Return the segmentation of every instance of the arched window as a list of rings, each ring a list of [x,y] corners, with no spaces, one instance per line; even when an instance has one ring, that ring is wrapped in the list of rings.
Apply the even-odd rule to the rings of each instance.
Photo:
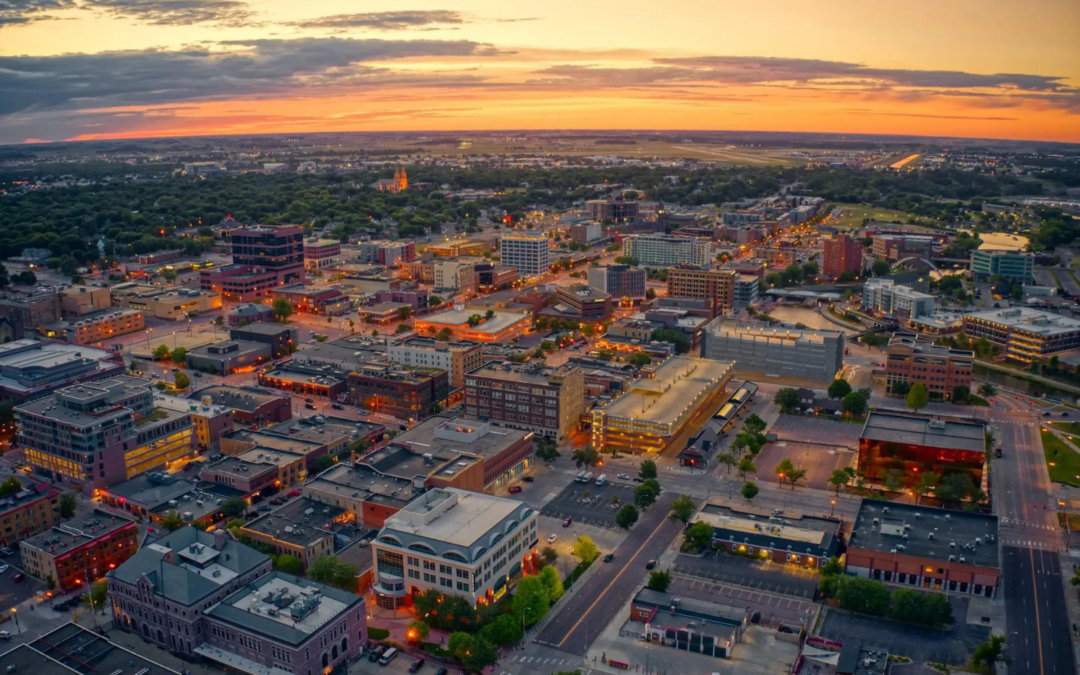
[[[322,657],[322,665],[325,669],[329,664],[329,659],[327,654],[323,652]]]
[[[442,555],[445,559],[452,560],[464,563],[468,562],[466,558],[461,554],[456,551],[448,551]]]
[[[408,549],[420,552],[431,555],[437,555],[436,551],[431,547],[421,543],[413,543],[408,546]]]
[[[389,535],[384,535],[379,537],[379,541],[386,544],[400,547],[402,544],[397,538]]]

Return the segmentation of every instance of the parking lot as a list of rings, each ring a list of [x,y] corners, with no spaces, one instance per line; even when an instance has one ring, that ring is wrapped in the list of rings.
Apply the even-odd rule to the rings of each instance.
[[[23,580],[19,582],[14,582],[14,576],[20,572],[20,562],[17,550],[12,556],[0,557],[0,565],[5,565],[9,568],[0,574],[0,607],[7,608],[19,605],[34,596],[37,591],[45,591],[45,586],[32,577],[24,574]]]
[[[797,485],[824,490],[833,489],[827,481],[834,471],[851,465],[857,454],[841,447],[832,447],[787,441],[767,443],[754,461],[758,469],[758,479],[767,482],[780,482],[779,477],[774,473],[774,469],[783,459],[790,459],[796,467],[806,470],[807,474]]]
[[[633,488],[629,485],[609,482],[603,486],[597,487],[595,483],[583,484],[574,482],[565,488],[540,511],[542,515],[560,519],[571,518],[574,524],[610,528],[617,528],[615,517],[622,506],[633,503]]]
[[[817,607],[812,601],[805,599],[791,598],[690,577],[675,575],[667,592],[728,605],[747,608],[751,615],[755,612],[760,612],[759,625],[776,627],[780,624],[799,625],[804,621],[808,625],[812,625]]]
[[[867,646],[879,647],[893,654],[909,657],[918,664],[927,661],[962,666],[966,663],[968,656],[979,644],[987,639],[990,633],[990,626],[966,624],[968,598],[950,598],[957,623],[945,631],[911,626],[865,615],[849,613],[835,608],[828,608],[817,635],[834,641],[856,640]]]
[[[679,574],[716,583],[740,586],[746,588],[812,600],[818,584],[817,572],[802,567],[746,558],[718,551],[701,556],[679,555],[672,570]]]

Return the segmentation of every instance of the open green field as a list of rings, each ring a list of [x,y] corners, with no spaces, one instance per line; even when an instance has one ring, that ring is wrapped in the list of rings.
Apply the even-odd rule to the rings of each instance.
[[[1052,481],[1061,483],[1080,484],[1080,455],[1052,433],[1047,430],[1041,433],[1044,454],[1048,465],[1049,475]]]
[[[823,224],[838,227],[842,229],[861,227],[864,219],[889,223],[896,222],[906,224],[913,216],[902,211],[852,204],[843,204],[840,216],[836,218],[826,218]],[[919,224],[927,226],[933,226],[935,222],[914,217]],[[835,208],[836,205],[830,205],[829,208]]]

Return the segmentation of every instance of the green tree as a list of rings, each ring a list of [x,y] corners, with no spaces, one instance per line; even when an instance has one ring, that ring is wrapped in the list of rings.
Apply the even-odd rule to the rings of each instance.
[[[992,675],[996,672],[997,663],[1009,663],[1010,659],[1006,653],[1006,637],[1003,635],[991,635],[988,640],[978,645],[972,654],[971,661],[974,665],[987,668]]]
[[[653,361],[649,355],[642,352],[636,352],[626,359],[629,364],[639,368],[650,365]]]
[[[549,602],[554,603],[563,595],[564,589],[562,581],[556,568],[548,566],[542,569],[539,576],[545,587],[547,589]]]
[[[700,552],[710,547],[712,543],[713,535],[713,527],[708,523],[703,521],[699,521],[687,529],[684,535],[685,541],[695,550]]]
[[[55,578],[50,574],[46,580],[46,586],[48,591],[52,591],[56,589],[57,585]]]
[[[273,567],[277,570],[288,574],[299,575],[302,573],[302,561],[296,556],[288,553],[273,556]]]
[[[237,496],[229,497],[222,501],[221,508],[222,514],[227,518],[232,519],[241,517],[247,512],[248,506],[247,502],[241,497]]]
[[[842,469],[836,469],[831,474],[827,482],[835,488],[835,494],[838,495],[840,488],[847,484],[849,478],[847,473]]]
[[[897,492],[902,488],[905,476],[905,472],[900,469],[891,468],[883,471],[882,476],[883,484],[886,490],[893,492]]]
[[[436,340],[443,342],[449,342],[452,338],[452,333],[449,328],[442,328],[436,335]]]
[[[22,485],[18,479],[14,476],[12,476],[4,480],[0,485],[0,497],[5,497],[18,492],[22,490]]]
[[[970,390],[967,386],[959,385],[953,388],[952,395],[952,400],[956,403],[965,403],[969,402],[970,396]]]
[[[644,460],[641,464],[639,471],[639,477],[643,479],[656,479],[658,475],[657,464],[652,460]]]
[[[846,380],[838,378],[832,381],[828,387],[827,394],[830,399],[840,400],[852,392],[852,387]]]
[[[590,467],[596,465],[599,461],[599,454],[593,446],[589,445],[574,450],[571,457],[575,464],[579,469],[583,467]]]
[[[359,570],[356,565],[339,560],[335,555],[321,555],[310,563],[307,570],[307,576],[316,581],[340,588],[344,590],[355,591]]]
[[[616,516],[616,523],[622,528],[628,530],[637,522],[639,515],[637,508],[633,505],[627,504],[620,509]]]
[[[662,342],[666,342],[674,345],[677,354],[684,354],[689,351],[691,344],[689,339],[683,332],[671,329],[664,328],[653,331],[652,340]]]
[[[335,463],[335,458],[331,455],[322,455],[312,460],[309,470],[309,474],[313,475],[317,475],[332,467]]]
[[[940,481],[940,475],[934,472],[928,471],[919,474],[919,478],[911,488],[916,497],[916,503],[927,494],[934,491]]]
[[[186,363],[187,348],[182,347],[178,347],[170,351],[169,358],[172,363],[179,365]]]
[[[593,541],[587,535],[580,535],[573,544],[573,555],[583,562],[593,562],[599,555],[599,550]]]
[[[539,459],[549,464],[558,459],[561,455],[558,451],[556,443],[544,438],[537,441],[536,455]]]
[[[108,595],[108,586],[105,580],[92,582],[89,597],[83,600],[88,608],[92,606],[95,611],[104,613],[105,605]]]
[[[911,385],[906,397],[906,405],[915,412],[926,407],[929,401],[928,393],[924,384],[918,382]]]
[[[497,663],[499,659],[499,652],[492,643],[482,637],[463,632],[455,632],[450,637],[448,647],[453,656],[460,662],[465,673],[479,674],[483,673],[484,669]]]
[[[844,396],[841,402],[841,411],[846,414],[856,417],[866,414],[867,409],[867,397],[862,391],[853,391]]]
[[[793,490],[799,480],[805,477],[807,471],[795,467],[791,459],[785,458],[774,467],[774,472],[779,478],[781,483],[787,482],[791,485]]]
[[[434,307],[442,304],[442,298],[437,295],[430,295],[428,301],[429,307]]]
[[[669,517],[682,523],[685,525],[693,515],[696,507],[694,502],[688,495],[681,495],[672,502],[672,509]]]
[[[978,392],[983,398],[990,399],[996,395],[996,389],[991,383],[985,383],[979,386]]]
[[[400,321],[407,321],[411,317],[412,311],[411,306],[403,306],[398,308],[397,312]]]
[[[767,427],[766,422],[755,413],[750,413],[744,421],[744,428],[753,434],[763,433]]]
[[[741,493],[743,497],[749,501],[756,497],[759,492],[759,488],[753,481],[745,481],[741,489]]]
[[[755,473],[757,472],[757,468],[754,463],[752,457],[748,456],[741,459],[736,467],[741,479],[745,481],[746,475]]]
[[[421,643],[427,640],[430,633],[430,626],[425,622],[421,620],[413,620],[407,625],[406,634],[408,640],[415,643]]]
[[[541,552],[541,556],[547,565],[552,565],[557,561],[559,557],[557,550],[550,546],[545,546]]]
[[[881,583],[868,579],[853,577],[843,577],[840,583],[837,598],[840,608],[848,610],[878,616],[884,616],[888,609],[891,595],[889,589]]]
[[[730,475],[731,467],[736,464],[738,460],[734,454],[730,452],[717,453],[715,460],[727,466],[726,472]]]
[[[905,589],[897,589],[891,593],[888,613],[888,617],[895,621],[932,627],[948,626],[955,622],[951,606],[948,600],[944,595],[936,593],[926,593]]]
[[[634,503],[641,509],[645,509],[652,505],[657,499],[658,493],[650,486],[643,484],[634,489]]]
[[[801,403],[797,390],[793,388],[781,388],[774,396],[774,403],[781,408],[782,412],[786,413],[790,413],[798,409]]]
[[[874,276],[879,277],[883,276],[889,273],[891,267],[888,261],[879,259],[872,262],[871,270]]]
[[[666,592],[671,582],[671,578],[669,573],[665,571],[654,570],[650,572],[647,586],[649,589],[661,592]]]
[[[512,600],[513,614],[519,618],[523,616],[525,625],[529,626],[539,621],[547,613],[550,606],[550,601],[547,587],[539,576],[534,575],[524,577],[518,581],[517,588]]]
[[[943,502],[949,504],[957,504],[961,502],[969,496],[975,494],[977,489],[970,475],[963,473],[951,473],[943,476],[940,483],[935,492],[937,498]]]
[[[152,356],[154,360],[163,360],[169,356],[170,352],[167,346],[163,345],[159,345],[152,351]]]
[[[189,376],[183,371],[174,371],[174,384],[177,390],[187,390],[190,387],[191,383]]]
[[[75,515],[77,503],[77,499],[75,493],[67,492],[61,495],[59,504],[61,517],[65,519],[69,519]]]
[[[177,278],[177,272],[172,269],[166,268],[159,271],[159,276],[166,281],[170,286]]]
[[[820,572],[821,576],[836,576],[844,574],[844,566],[841,562],[838,557],[834,557],[827,560],[822,566]]]
[[[524,636],[519,619],[514,618],[511,614],[501,614],[493,621],[482,628],[479,633],[480,637],[493,644],[502,646],[512,644],[521,640]]]
[[[171,509],[166,515],[161,522],[161,526],[168,531],[174,531],[185,525],[184,521],[180,513],[175,509]]]
[[[288,301],[283,298],[278,298],[273,300],[272,305],[272,313],[280,323],[286,323],[288,319],[294,312],[292,305]]]

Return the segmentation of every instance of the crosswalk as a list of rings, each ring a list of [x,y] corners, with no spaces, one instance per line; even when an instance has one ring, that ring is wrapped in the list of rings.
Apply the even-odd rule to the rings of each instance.
[[[1007,546],[1023,547],[1037,549],[1056,551],[1060,549],[1059,545],[1043,542],[1028,540],[1002,538],[1001,541],[1002,545]]]
[[[1022,520],[1012,518],[1002,517],[998,519],[1001,525],[1024,525],[1030,529],[1039,529],[1053,531],[1060,531],[1059,527],[1053,525],[1037,524]]]
[[[560,670],[568,666],[572,669],[581,669],[582,659],[572,659],[553,657],[515,655],[509,662],[529,666],[533,668],[550,667],[551,671]],[[504,670],[500,675],[512,675]],[[590,671],[582,670],[583,674]]]

